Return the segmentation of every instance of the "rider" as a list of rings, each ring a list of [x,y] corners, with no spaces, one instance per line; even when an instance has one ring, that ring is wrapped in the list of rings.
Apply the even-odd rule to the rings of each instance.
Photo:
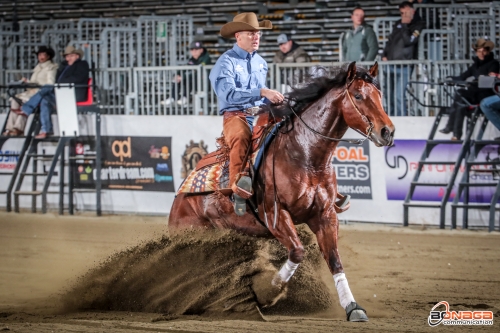
[[[218,98],[218,105],[223,118],[223,133],[226,144],[230,147],[229,160],[229,185],[233,192],[235,202],[234,207],[236,214],[240,216],[244,215],[246,211],[246,200],[252,196],[252,182],[247,169],[247,162],[245,158],[251,142],[251,128],[254,114],[258,111],[260,106],[266,103],[279,104],[283,102],[284,96],[278,91],[266,88],[266,80],[268,69],[267,63],[257,52],[263,30],[272,29],[272,23],[268,20],[258,21],[256,14],[251,12],[237,14],[232,21],[222,26],[220,33],[223,38],[236,38],[236,43],[233,48],[225,52],[217,61],[209,76],[211,83]],[[336,205],[340,212],[348,208],[350,196],[338,194]]]
[[[267,62],[257,53],[263,29],[272,29],[272,23],[268,20],[259,22],[255,13],[247,12],[236,15],[232,21],[222,26],[220,33],[223,38],[236,38],[236,44],[229,50],[220,56],[211,72],[209,77],[218,99],[218,105],[223,118],[223,132],[225,141],[230,148],[229,185],[233,191],[235,202],[234,206],[236,214],[240,216],[246,212],[246,201],[252,194],[252,183],[247,171],[245,157],[251,141],[251,127],[255,110],[260,106],[266,103],[278,104],[283,102],[284,97],[280,92],[266,88],[266,80],[268,69]]]

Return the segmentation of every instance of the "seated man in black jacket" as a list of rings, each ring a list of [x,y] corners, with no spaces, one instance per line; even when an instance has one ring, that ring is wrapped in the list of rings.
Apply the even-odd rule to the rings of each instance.
[[[72,46],[67,46],[64,53],[65,60],[59,68],[56,77],[56,83],[73,83],[76,85],[75,92],[76,101],[79,102],[87,100],[88,89],[83,85],[88,85],[89,73],[89,66],[87,62],[81,59],[83,56],[83,51]],[[52,86],[43,86],[28,102],[22,105],[21,109],[24,114],[31,115],[39,105],[40,110],[41,132],[35,137],[42,140],[53,133],[51,118],[51,111],[55,109],[55,96]]]
[[[460,89],[455,93],[453,105],[450,108],[450,112],[448,122],[445,128],[441,129],[440,132],[446,134],[453,132],[452,140],[460,140],[463,133],[463,123],[468,110],[463,99],[465,99],[471,104],[479,104],[481,100],[494,94],[493,89],[481,89],[470,85],[468,88]],[[472,48],[476,51],[476,55],[473,59],[474,63],[464,72],[459,76],[451,77],[452,80],[464,81],[475,80],[482,75],[487,76],[491,73],[498,73],[500,66],[498,61],[494,57],[492,51],[495,45],[492,41],[480,38]]]

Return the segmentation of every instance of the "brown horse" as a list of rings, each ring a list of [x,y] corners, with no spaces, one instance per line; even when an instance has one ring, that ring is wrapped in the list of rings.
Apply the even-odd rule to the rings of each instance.
[[[348,321],[367,321],[366,311],[357,305],[349,288],[342,266],[337,243],[339,228],[338,218],[334,206],[337,190],[337,182],[332,159],[337,145],[349,127],[356,130],[379,147],[393,145],[395,127],[383,109],[380,88],[376,79],[378,71],[377,62],[368,70],[356,67],[352,62],[347,69],[339,68],[322,76],[312,78],[302,87],[293,90],[289,95],[286,105],[271,107],[270,114],[287,114],[288,124],[283,126],[267,150],[266,155],[254,178],[255,212],[264,223],[260,223],[248,208],[246,215],[240,217],[235,214],[230,200],[219,192],[202,195],[179,194],[174,201],[169,218],[169,229],[200,227],[219,228],[229,228],[248,235],[274,237],[289,250],[289,258],[271,282],[274,285],[283,286],[287,283],[304,257],[304,249],[295,229],[296,224],[306,223],[316,236],[321,251],[333,276],[342,307],[346,310]]]

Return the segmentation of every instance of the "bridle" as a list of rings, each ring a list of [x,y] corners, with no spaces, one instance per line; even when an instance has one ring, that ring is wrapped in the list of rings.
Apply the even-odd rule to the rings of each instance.
[[[374,126],[372,122],[363,114],[362,114],[357,106],[354,102],[350,93],[349,90],[350,85],[354,82],[355,78],[353,78],[350,82],[346,84],[346,87],[344,91],[347,95],[352,105],[357,112],[360,116],[362,120],[368,124],[368,126],[366,129],[366,133],[364,133],[359,130],[355,128],[348,127],[365,137],[362,139],[340,139],[326,136],[320,133],[309,126],[301,117],[301,116],[296,113],[293,107],[289,105],[290,109],[295,116],[302,122],[307,129],[324,139],[332,141],[341,142],[346,142],[361,145],[364,141],[368,139],[372,142],[371,136]]]

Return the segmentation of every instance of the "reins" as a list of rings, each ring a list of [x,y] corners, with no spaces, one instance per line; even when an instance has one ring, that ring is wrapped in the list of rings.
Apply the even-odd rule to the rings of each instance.
[[[357,129],[348,126],[352,129],[365,137],[362,139],[340,139],[326,136],[320,133],[309,126],[301,117],[301,116],[296,113],[293,107],[290,104],[289,107],[292,112],[304,125],[310,131],[324,139],[332,141],[341,142],[346,142],[359,145],[363,143],[367,139],[371,140],[370,136],[372,132],[374,126],[372,122],[364,115],[360,111],[352,99],[351,95],[348,90],[351,84],[352,84],[354,80],[353,78],[346,86],[344,93],[346,93],[353,106],[364,122],[369,123],[365,134]]]

